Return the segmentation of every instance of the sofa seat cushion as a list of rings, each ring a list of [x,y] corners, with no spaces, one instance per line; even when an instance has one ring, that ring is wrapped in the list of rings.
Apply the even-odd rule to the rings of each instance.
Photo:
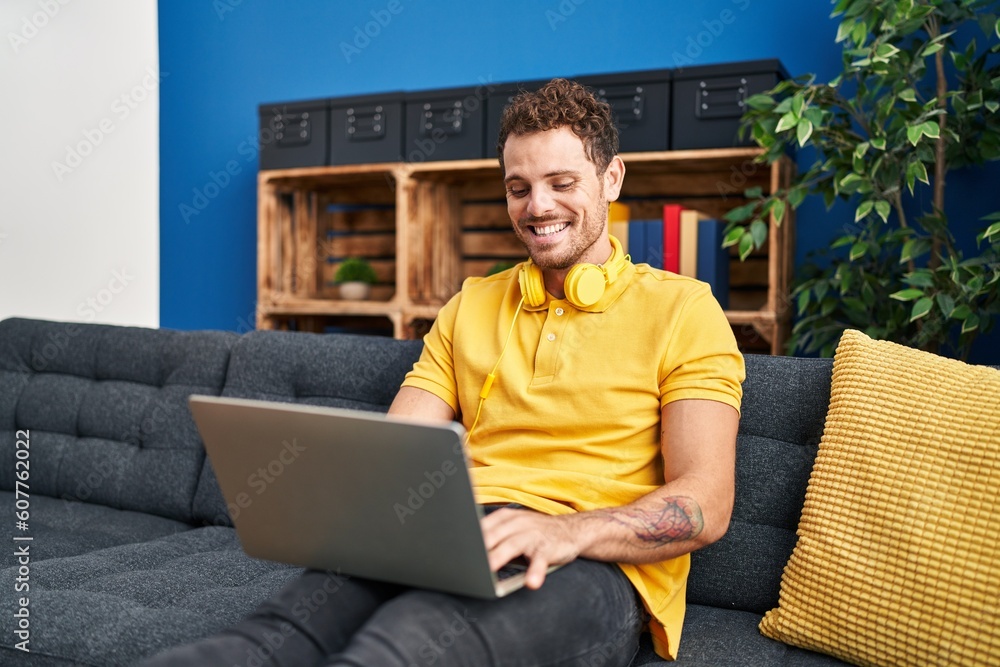
[[[678,656],[676,662],[665,662],[654,653],[648,635],[643,636],[639,653],[633,663],[634,667],[667,667],[673,665],[684,667],[841,667],[846,663],[826,655],[789,646],[762,636],[756,628],[762,616],[752,612],[720,609],[708,606],[688,604]]]
[[[302,570],[292,567],[250,558],[243,553],[233,529],[222,527],[202,527],[136,544],[122,545],[71,557],[32,562],[30,574],[31,650],[33,656],[49,656],[51,664],[60,664],[56,658],[66,658],[65,664],[82,664],[104,667],[132,665],[147,655],[218,632],[240,620]],[[14,620],[12,612],[0,616],[0,665],[13,660]],[[17,568],[7,568],[0,575],[0,587],[12,592]]]
[[[190,530],[190,524],[149,514],[116,509],[100,505],[51,498],[44,496],[31,496],[30,531],[18,535],[33,537],[31,541],[11,542],[15,548],[27,546],[32,565],[47,559],[75,556],[117,546],[142,542]],[[13,549],[4,549],[0,558],[0,570],[16,565],[18,559]],[[0,506],[14,508],[16,494],[0,490]]]

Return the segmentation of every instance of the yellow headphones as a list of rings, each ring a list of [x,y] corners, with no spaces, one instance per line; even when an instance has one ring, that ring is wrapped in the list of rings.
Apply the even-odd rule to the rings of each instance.
[[[615,282],[630,260],[629,256],[625,254],[619,241],[614,236],[608,236],[612,246],[612,256],[602,265],[585,263],[572,266],[565,279],[564,284],[565,299],[577,307],[588,307],[598,302],[603,295],[607,286]],[[529,259],[519,272],[519,283],[524,302],[530,307],[537,307],[545,303],[546,295],[542,270]]]

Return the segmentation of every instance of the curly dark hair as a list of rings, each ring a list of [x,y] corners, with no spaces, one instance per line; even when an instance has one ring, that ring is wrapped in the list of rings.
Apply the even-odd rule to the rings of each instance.
[[[555,129],[568,125],[583,142],[587,157],[596,165],[598,175],[604,173],[611,161],[618,152],[619,142],[618,131],[613,119],[611,107],[606,103],[597,99],[590,90],[578,83],[557,77],[535,92],[520,92],[503,111],[497,147],[497,152],[501,170],[505,173],[503,150],[508,137]]]

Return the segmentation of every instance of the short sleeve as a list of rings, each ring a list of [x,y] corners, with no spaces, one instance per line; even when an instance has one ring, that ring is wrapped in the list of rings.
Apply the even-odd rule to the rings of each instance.
[[[731,327],[721,307],[712,295],[708,285],[700,284],[684,302],[676,319],[660,369],[660,408],[671,402],[684,399],[706,399],[727,403],[739,412],[742,398],[742,383],[745,377],[745,369],[743,357],[739,350]]]
[[[453,340],[454,328],[461,297],[460,291],[440,310],[430,330],[423,340],[424,346],[420,357],[411,370],[405,377],[402,386],[419,388],[429,392],[443,400],[459,415],[460,409],[457,393],[457,382],[455,370]]]

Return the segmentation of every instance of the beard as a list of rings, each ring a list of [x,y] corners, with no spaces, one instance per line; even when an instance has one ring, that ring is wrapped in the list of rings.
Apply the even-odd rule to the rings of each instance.
[[[557,216],[523,217],[514,228],[515,234],[528,252],[533,263],[542,269],[557,270],[566,270],[580,262],[580,258],[600,239],[607,223],[608,202],[602,194],[593,208],[584,212],[581,218],[570,223],[566,247],[561,249],[540,247],[529,242],[533,234],[526,225],[541,225],[566,220]]]

